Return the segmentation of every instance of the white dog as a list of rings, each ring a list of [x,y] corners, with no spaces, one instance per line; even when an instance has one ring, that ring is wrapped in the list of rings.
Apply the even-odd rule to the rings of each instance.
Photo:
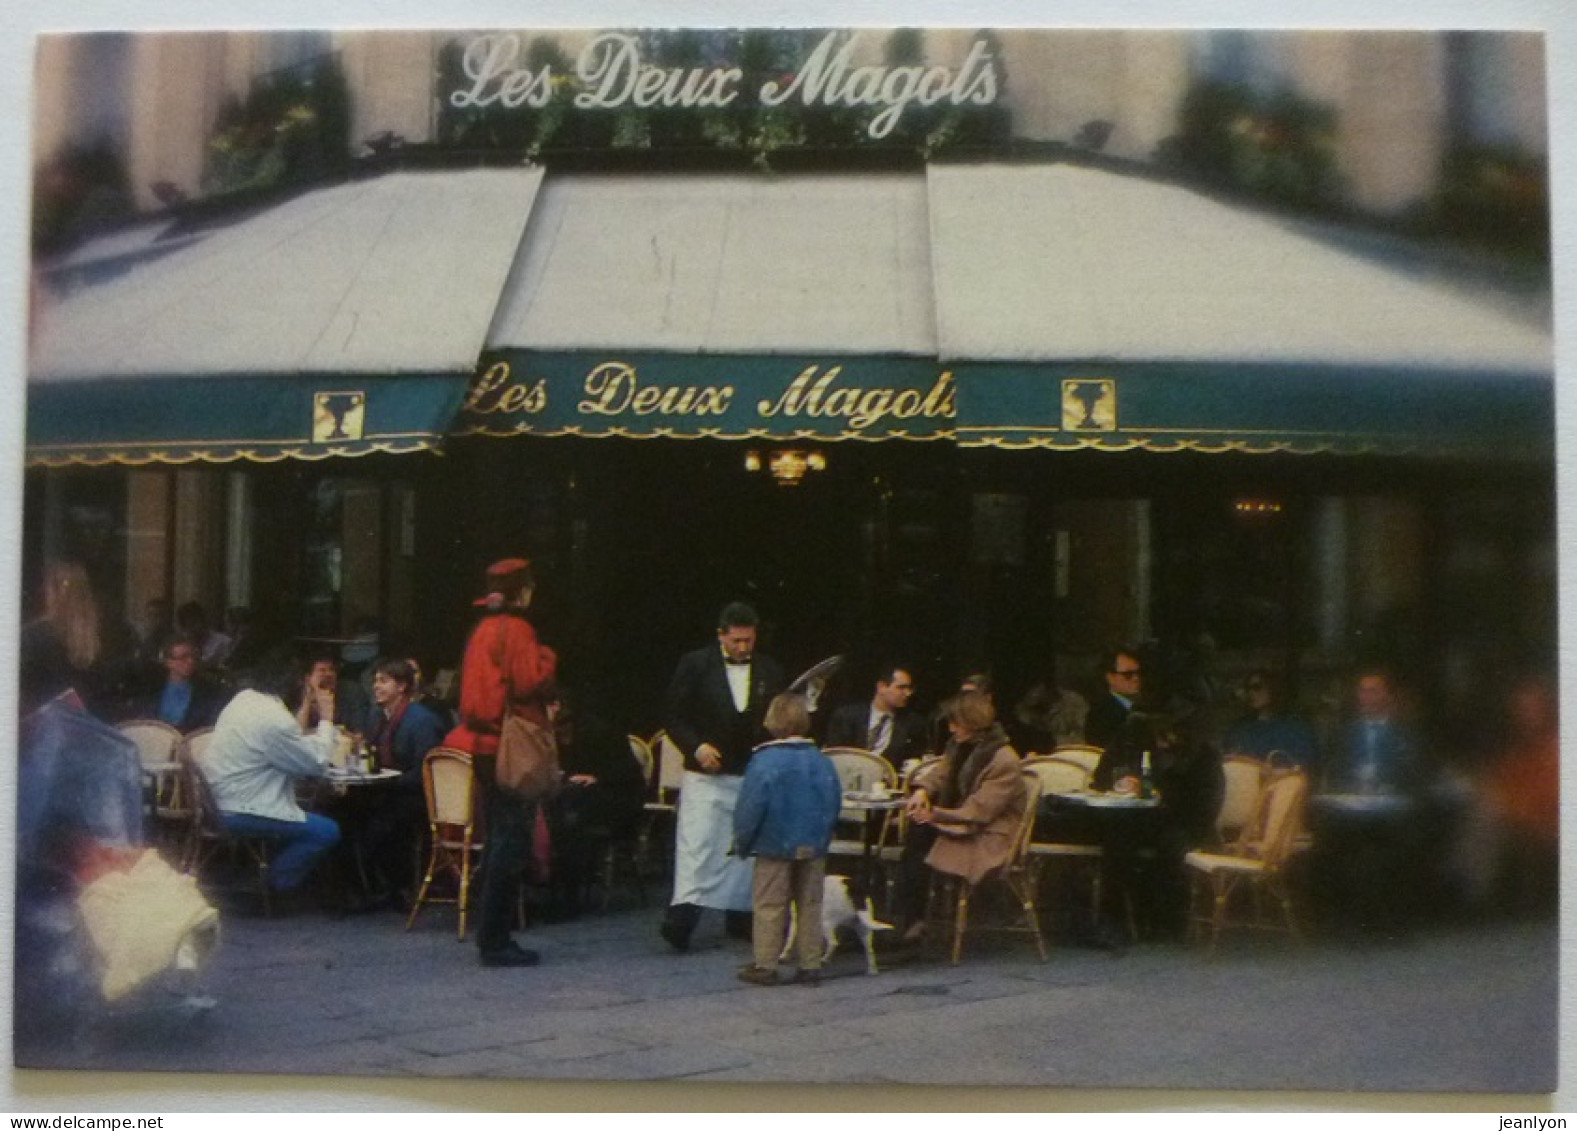
[[[822,909],[822,932],[825,943],[823,962],[831,958],[838,945],[838,928],[843,927],[851,929],[859,938],[866,954],[868,974],[875,975],[879,973],[873,942],[873,932],[893,929],[892,925],[875,919],[872,901],[867,897],[862,908],[855,908],[849,893],[847,877],[829,875],[824,878]],[[791,917],[786,943],[779,960],[786,959],[794,949],[798,931],[797,908],[791,904]]]

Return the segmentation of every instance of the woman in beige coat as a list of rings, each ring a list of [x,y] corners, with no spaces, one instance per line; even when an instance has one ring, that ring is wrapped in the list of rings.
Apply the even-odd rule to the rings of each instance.
[[[977,691],[965,691],[943,706],[950,739],[940,760],[918,774],[905,807],[910,829],[904,852],[904,893],[908,924],[904,937],[913,942],[922,932],[927,876],[922,863],[935,871],[955,876],[972,885],[1008,860],[1024,813],[1026,793],[1020,772],[1020,759],[997,720],[991,698]]]

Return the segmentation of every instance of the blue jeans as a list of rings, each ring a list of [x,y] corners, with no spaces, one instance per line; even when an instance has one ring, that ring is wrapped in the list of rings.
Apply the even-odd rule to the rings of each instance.
[[[225,831],[239,835],[267,839],[281,845],[269,868],[269,886],[275,891],[291,891],[299,887],[318,860],[331,851],[340,840],[340,828],[334,821],[318,814],[308,813],[303,823],[284,821],[247,814],[223,812],[219,815]]]

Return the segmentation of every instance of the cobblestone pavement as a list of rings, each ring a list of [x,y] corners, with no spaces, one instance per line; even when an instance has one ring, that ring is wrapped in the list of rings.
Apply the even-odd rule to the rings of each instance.
[[[457,942],[450,909],[429,910],[409,934],[394,913],[338,918],[314,912],[272,920],[227,913],[222,947],[206,971],[206,989],[217,1004],[192,1017],[153,994],[117,1011],[94,1010],[73,1036],[17,1042],[19,1067],[202,1073],[281,1073],[391,1079],[872,1083],[1316,1092],[1301,1102],[1348,1106],[1374,1090],[1413,1093],[1406,1106],[1431,1102],[1416,1092],[1543,1093],[1555,1089],[1558,956],[1555,922],[1462,926],[1424,931],[1404,942],[1354,948],[1316,940],[1297,947],[1279,936],[1228,938],[1214,959],[1181,945],[1142,944],[1121,954],[1058,946],[1044,965],[1027,938],[974,939],[957,968],[939,958],[891,962],[874,978],[853,946],[834,957],[821,986],[751,987],[734,978],[748,947],[723,937],[718,916],[707,916],[691,954],[673,954],[656,936],[658,908],[623,910],[530,930],[521,937],[544,955],[540,968],[481,969],[472,945]],[[862,1091],[817,1092],[857,1104]],[[648,1088],[637,1103],[662,1103],[662,1093]],[[708,1093],[689,1086],[684,1103]]]

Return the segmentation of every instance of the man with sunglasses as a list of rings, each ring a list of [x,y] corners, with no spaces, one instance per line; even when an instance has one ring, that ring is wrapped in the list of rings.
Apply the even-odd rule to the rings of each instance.
[[[1085,738],[1088,743],[1106,749],[1117,739],[1141,695],[1143,674],[1141,662],[1135,650],[1124,646],[1109,651],[1103,658],[1102,668],[1107,690],[1096,697],[1090,706],[1085,723]]]

